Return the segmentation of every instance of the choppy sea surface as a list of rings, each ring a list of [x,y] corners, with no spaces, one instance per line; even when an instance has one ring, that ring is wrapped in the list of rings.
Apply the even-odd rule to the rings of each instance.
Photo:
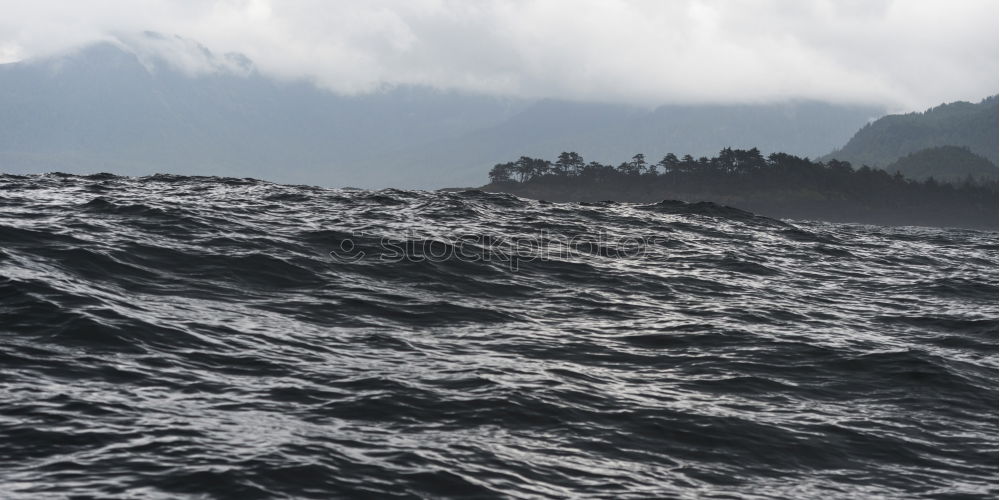
[[[553,204],[482,192],[366,191],[279,185],[246,179],[166,176],[137,177],[50,175],[0,177],[0,497],[18,499],[79,496],[157,498],[393,497],[996,498],[998,490],[998,256],[997,232],[773,220],[709,203]]]

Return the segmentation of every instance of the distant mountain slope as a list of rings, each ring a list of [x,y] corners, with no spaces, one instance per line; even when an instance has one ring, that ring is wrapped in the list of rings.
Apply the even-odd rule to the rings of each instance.
[[[499,123],[529,104],[520,100],[458,94],[424,88],[403,88],[356,97],[339,96],[304,82],[280,82],[251,71],[238,73],[224,70],[190,75],[161,59],[150,59],[125,47],[102,43],[56,59],[0,65],[0,170],[20,172],[64,171],[82,173],[106,170],[130,176],[161,172],[259,177],[283,182],[334,185],[376,185],[386,175],[368,167],[371,156],[392,149],[403,149]],[[209,59],[223,59],[206,52]]]
[[[868,165],[874,167],[884,167],[904,156],[928,148],[943,146],[960,146],[968,148],[972,153],[990,160],[994,165],[998,164],[998,96],[992,96],[978,103],[958,102],[941,105],[923,112],[886,116],[865,126],[854,135],[843,148],[822,158],[824,160],[834,159],[851,162],[855,166]]]
[[[976,181],[987,180],[998,180],[998,166],[986,159],[972,153],[969,149],[955,146],[942,146],[921,150],[899,159],[886,167],[887,171],[894,172],[898,171],[907,178],[918,180],[924,180],[931,177],[939,181],[954,183],[961,183],[968,179]]]
[[[588,159],[606,161],[643,151],[653,158],[668,151],[711,156],[725,146],[754,146],[814,157],[843,143],[860,123],[881,114],[878,109],[805,102],[750,106],[671,106],[647,109],[624,105],[494,97],[414,87],[399,87],[361,96],[335,95],[306,82],[280,82],[258,73],[249,59],[237,54],[216,55],[192,41],[148,33],[131,41],[96,44],[59,57],[0,65],[0,171],[29,173],[61,170],[74,173],[105,171],[132,176],[160,172],[249,176],[283,182],[339,186],[425,188],[481,184],[482,172],[494,163],[523,153],[553,158],[562,150],[575,150]],[[161,49],[188,50],[180,58]]]

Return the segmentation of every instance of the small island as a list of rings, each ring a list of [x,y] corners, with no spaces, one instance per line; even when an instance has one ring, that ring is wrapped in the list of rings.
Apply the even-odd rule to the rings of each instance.
[[[785,153],[774,153],[765,157],[757,148],[737,149],[726,147],[713,158],[668,154],[653,164],[641,153],[616,166],[586,161],[576,152],[563,152],[553,161],[523,156],[515,161],[495,165],[489,172],[490,183],[480,188],[485,191],[503,192],[529,198],[569,202],[617,201],[626,202],[655,202],[667,199],[687,201],[708,201],[740,208],[771,217],[891,225],[916,225],[996,230],[998,223],[998,188],[996,180],[968,175],[960,181],[942,182],[932,177],[919,181],[906,178],[901,173],[865,166],[856,169],[848,162],[833,160],[821,162]]]

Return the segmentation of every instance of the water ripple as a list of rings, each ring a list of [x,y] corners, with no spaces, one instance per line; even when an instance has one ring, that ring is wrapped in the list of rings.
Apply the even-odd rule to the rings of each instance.
[[[997,236],[995,232],[780,221],[709,203],[548,203],[477,191],[445,193],[282,186],[256,180],[162,175],[139,177],[49,175],[0,177],[0,497],[75,496],[176,498],[185,495],[219,497],[602,497],[606,498],[997,497],[998,417]]]

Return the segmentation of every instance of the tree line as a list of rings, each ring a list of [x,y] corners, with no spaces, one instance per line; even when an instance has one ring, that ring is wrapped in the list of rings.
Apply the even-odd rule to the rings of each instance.
[[[553,161],[523,156],[515,161],[495,165],[489,172],[490,189],[554,201],[592,201],[596,200],[641,201],[676,199],[715,201],[776,216],[836,220],[871,221],[877,223],[994,227],[997,219],[997,181],[984,182],[970,178],[955,184],[940,182],[932,177],[921,181],[907,179],[901,173],[865,166],[856,169],[848,162],[833,160],[822,162],[781,152],[764,156],[757,148],[739,149],[726,147],[714,157],[677,156],[671,152],[654,163],[640,153],[616,166],[585,160],[576,152],[563,152]]]
[[[555,161],[522,156],[516,161],[497,164],[488,173],[491,183],[554,181],[571,177],[595,181],[625,180],[643,177],[648,181],[652,178],[660,178],[664,181],[686,177],[706,180],[739,177],[749,180],[754,177],[786,177],[790,180],[827,180],[831,177],[844,178],[855,178],[859,181],[876,179],[881,183],[912,184],[917,182],[906,178],[897,170],[893,175],[885,170],[865,166],[855,170],[849,162],[833,160],[824,163],[785,153],[773,153],[765,157],[757,148],[737,149],[727,147],[721,150],[717,156],[695,158],[688,154],[679,158],[673,153],[668,153],[656,163],[648,162],[642,153],[635,154],[631,159],[614,166],[592,161],[588,163],[577,152],[562,152]],[[931,186],[941,184],[931,176],[921,183]],[[964,184],[982,184],[980,180],[969,177]]]
[[[620,163],[617,167],[596,162],[587,163],[577,152],[562,152],[554,162],[546,160],[524,156],[515,161],[495,165],[489,173],[490,182],[525,182],[548,175],[561,176],[600,177],[620,175],[635,176],[640,175],[657,176],[661,168],[664,174],[700,172],[705,173],[745,173],[768,167],[788,156],[778,152],[765,159],[757,147],[748,150],[725,148],[714,158],[703,157],[696,159],[689,154],[679,158],[674,153],[669,153],[656,163],[648,163],[643,153],[635,154],[630,161]]]

